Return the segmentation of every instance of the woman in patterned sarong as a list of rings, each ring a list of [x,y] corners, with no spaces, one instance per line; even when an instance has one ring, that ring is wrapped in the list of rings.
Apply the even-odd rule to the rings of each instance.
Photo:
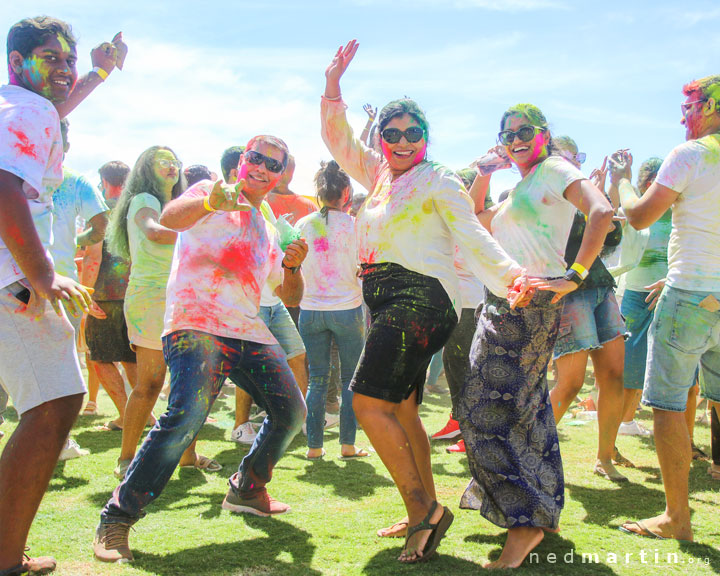
[[[542,539],[545,530],[556,530],[564,501],[563,471],[552,407],[549,403],[546,374],[557,334],[562,305],[561,297],[577,288],[600,251],[613,214],[612,208],[599,190],[565,159],[551,155],[552,143],[547,121],[539,109],[529,103],[511,107],[503,116],[498,140],[523,178],[504,202],[484,211],[483,193],[475,196],[479,219],[503,248],[525,268],[529,276],[541,278],[534,285],[540,290],[526,307],[513,310],[490,292],[480,316],[471,351],[471,371],[464,388],[459,408],[459,419],[473,478],[461,501],[461,507],[476,509],[491,522],[508,530],[507,539],[499,559],[485,566],[491,568],[517,567]],[[563,256],[576,208],[587,215],[587,227],[575,263],[565,263]],[[487,190],[490,176],[477,176],[473,188]]]

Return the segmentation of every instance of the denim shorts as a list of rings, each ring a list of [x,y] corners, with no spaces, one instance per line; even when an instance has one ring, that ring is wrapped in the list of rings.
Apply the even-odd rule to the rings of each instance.
[[[613,287],[596,287],[598,288],[580,289],[572,292],[563,298],[563,308],[558,335],[553,354],[554,359],[571,353],[602,348],[603,344],[626,334],[625,324],[615,297]]]
[[[644,301],[650,293],[625,289],[621,304],[621,312],[625,319],[628,335],[625,344],[624,379],[624,389],[642,390],[645,378],[647,358],[647,337],[649,328],[653,319],[653,311],[648,310],[649,304]]]
[[[703,370],[704,384],[701,395],[711,401],[720,402],[720,310],[714,310],[715,303],[720,301],[720,291],[715,293],[683,290],[666,286],[659,300],[648,336],[648,361],[642,401],[645,405],[666,411],[685,412],[688,390],[694,383],[696,370],[699,364]]]
[[[305,353],[306,351],[303,341],[288,311],[282,302],[272,306],[260,306],[258,315],[263,321],[286,353],[287,359],[291,359]]]

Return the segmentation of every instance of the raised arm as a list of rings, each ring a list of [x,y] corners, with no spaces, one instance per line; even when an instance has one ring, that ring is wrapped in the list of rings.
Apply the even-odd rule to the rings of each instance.
[[[97,46],[91,51],[92,71],[82,76],[77,82],[67,100],[55,106],[61,119],[68,115],[99,86],[116,67],[121,69],[128,51],[127,45],[123,42],[122,32],[118,32],[111,42],[105,42]]]
[[[340,89],[340,79],[344,73],[357,51],[358,45],[356,41],[352,39],[344,48],[340,47],[326,70],[326,86],[321,105],[322,138],[331,154],[341,167],[353,178],[371,192],[383,159],[378,154],[370,149],[360,140],[355,137],[352,130],[347,121],[345,110],[346,106],[343,102]]]

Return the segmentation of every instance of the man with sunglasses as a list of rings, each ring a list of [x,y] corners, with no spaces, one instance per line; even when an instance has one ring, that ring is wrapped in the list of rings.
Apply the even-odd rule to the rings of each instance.
[[[663,162],[655,180],[641,197],[637,197],[631,184],[632,157],[625,150],[612,155],[611,169],[618,175],[621,203],[630,225],[638,229],[647,228],[672,207],[672,228],[668,250],[668,277],[653,285],[655,294],[662,289],[648,336],[648,358],[642,402],[653,409],[655,441],[666,495],[666,509],[660,516],[635,522],[625,522],[620,530],[653,538],[693,540],[688,493],[691,445],[684,415],[689,387],[694,385],[696,369],[699,363],[703,371],[705,387],[701,395],[711,401],[720,402],[720,228],[716,225],[720,207],[720,74],[691,82],[682,88],[687,100],[681,105],[682,115],[681,123],[686,127],[686,142],[676,147]]]
[[[234,512],[268,516],[285,513],[290,507],[269,497],[266,488],[273,469],[301,427],[306,411],[304,401],[290,370],[285,353],[258,314],[261,289],[267,283],[286,304],[299,304],[303,291],[303,279],[299,268],[308,251],[304,240],[293,241],[282,253],[274,227],[266,221],[260,209],[264,198],[277,183],[286,166],[288,151],[284,141],[272,136],[257,136],[249,142],[238,167],[239,184],[234,187],[217,182],[202,181],[166,206],[160,218],[161,224],[179,232],[168,286],[163,339],[164,353],[172,377],[168,410],[151,431],[130,466],[125,477],[104,508],[94,542],[95,557],[106,562],[133,560],[128,542],[129,529],[143,514],[143,509],[161,493],[178,464],[182,453],[200,430],[226,378],[243,388],[268,414],[250,450],[230,480],[230,488],[221,507]]]

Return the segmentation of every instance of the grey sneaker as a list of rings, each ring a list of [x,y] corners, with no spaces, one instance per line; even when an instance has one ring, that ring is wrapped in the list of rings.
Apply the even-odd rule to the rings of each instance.
[[[290,511],[290,506],[276,500],[271,497],[264,488],[248,496],[244,496],[230,488],[222,504],[222,508],[236,513],[248,513],[264,517],[282,514]]]
[[[93,544],[94,555],[99,560],[105,562],[127,563],[132,562],[134,558],[129,546],[128,537],[131,527],[131,523],[106,523],[101,521],[97,528]]]

